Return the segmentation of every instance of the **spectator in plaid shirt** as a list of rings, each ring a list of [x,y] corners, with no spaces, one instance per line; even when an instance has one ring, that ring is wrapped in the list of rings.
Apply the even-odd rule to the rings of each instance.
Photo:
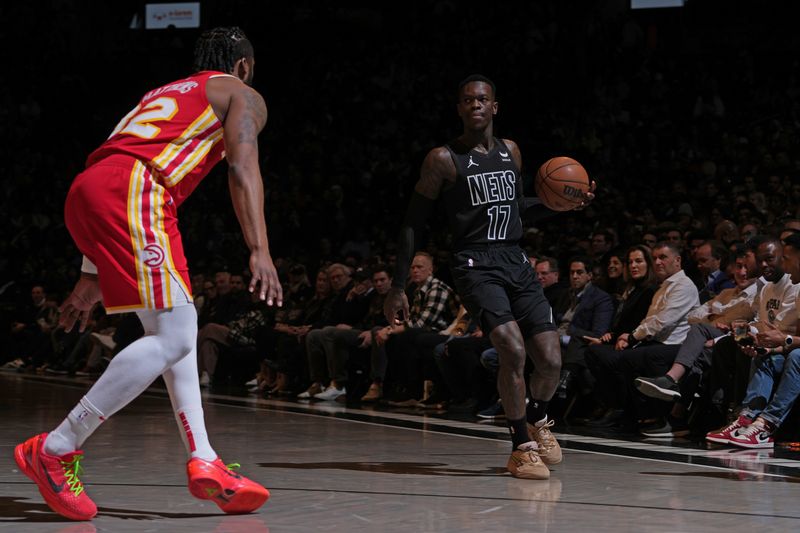
[[[377,365],[385,370],[379,373],[373,368],[373,385],[381,387],[387,364],[398,388],[393,400],[401,402],[421,397],[423,380],[420,372],[425,350],[432,350],[435,345],[428,346],[430,337],[426,332],[437,332],[448,327],[457,313],[458,303],[454,291],[445,283],[433,276],[433,256],[424,252],[417,252],[412,261],[410,278],[413,288],[409,295],[412,302],[408,316],[401,322],[373,331],[373,366]],[[440,338],[436,344],[441,343]]]

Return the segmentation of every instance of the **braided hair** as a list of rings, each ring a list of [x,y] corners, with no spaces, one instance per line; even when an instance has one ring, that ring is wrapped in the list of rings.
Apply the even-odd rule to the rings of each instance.
[[[253,46],[239,27],[218,27],[202,33],[195,44],[193,70],[196,72],[210,70],[232,73],[236,62],[243,58],[252,58],[254,54]]]

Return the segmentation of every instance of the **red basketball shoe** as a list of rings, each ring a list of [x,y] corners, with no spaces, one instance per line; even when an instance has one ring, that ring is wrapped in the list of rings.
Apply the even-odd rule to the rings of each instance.
[[[41,494],[50,508],[55,512],[67,518],[74,520],[89,520],[97,514],[97,508],[95,504],[84,491],[83,485],[78,477],[81,470],[80,462],[84,456],[81,451],[73,451],[59,457],[49,455],[44,452],[44,443],[48,433],[42,433],[15,447],[15,460],[22,472],[36,483]]]
[[[236,472],[231,468],[238,468],[239,464],[226,465],[218,458],[213,461],[209,461],[198,458],[192,458],[187,463],[187,474],[189,478],[189,489],[192,495],[200,499],[212,500],[227,514],[240,514],[252,512],[265,503],[269,497],[269,490]]]

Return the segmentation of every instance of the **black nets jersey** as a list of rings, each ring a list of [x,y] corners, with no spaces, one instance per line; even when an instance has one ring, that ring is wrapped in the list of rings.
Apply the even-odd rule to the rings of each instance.
[[[456,166],[457,175],[455,183],[442,193],[453,238],[453,251],[481,248],[493,244],[516,244],[521,240],[523,230],[519,210],[518,200],[522,195],[521,171],[514,162],[506,144],[495,138],[493,148],[486,154],[470,149],[457,140],[449,142],[446,146]]]

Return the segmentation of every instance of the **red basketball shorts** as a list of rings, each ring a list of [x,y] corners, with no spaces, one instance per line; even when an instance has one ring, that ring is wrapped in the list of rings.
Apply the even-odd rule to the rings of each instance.
[[[110,313],[171,308],[192,302],[187,266],[177,222],[177,209],[168,191],[156,181],[146,166],[136,159],[126,156],[113,156],[98,162],[77,176],[68,193],[65,208],[66,225],[80,251],[96,265],[105,308]]]

